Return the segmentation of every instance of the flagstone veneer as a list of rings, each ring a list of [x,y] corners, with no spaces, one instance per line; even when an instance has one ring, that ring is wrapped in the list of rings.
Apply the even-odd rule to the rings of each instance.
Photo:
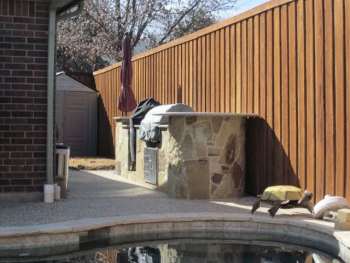
[[[162,142],[158,148],[158,168],[157,187],[162,191],[167,192],[169,196],[177,198],[198,199],[206,199],[229,198],[241,196],[244,192],[245,180],[245,125],[246,117],[242,115],[185,113],[187,114],[169,115],[169,121],[168,128],[162,128]],[[118,118],[116,134],[116,161],[117,173],[121,176],[139,183],[144,183],[144,158],[143,158],[145,143],[137,139],[137,151],[136,171],[128,171],[128,129],[127,122]]]

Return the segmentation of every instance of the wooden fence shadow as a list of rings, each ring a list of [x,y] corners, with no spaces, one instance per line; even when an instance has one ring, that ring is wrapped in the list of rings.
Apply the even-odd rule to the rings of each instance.
[[[294,170],[291,164],[291,162],[281,142],[277,137],[273,130],[263,118],[257,117],[252,117],[247,120],[246,127],[246,193],[256,195],[261,193],[265,187],[272,185],[288,184],[298,186],[300,186],[299,179]]]

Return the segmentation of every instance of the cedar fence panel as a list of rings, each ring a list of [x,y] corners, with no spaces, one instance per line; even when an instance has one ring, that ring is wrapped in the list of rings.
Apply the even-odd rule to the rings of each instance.
[[[190,105],[197,111],[245,113],[254,113],[261,116],[261,120],[248,122],[247,165],[247,190],[252,193],[259,193],[266,185],[284,183],[297,184],[314,192],[317,200],[328,194],[345,195],[350,201],[350,40],[350,0],[274,0],[234,17],[146,52],[133,57],[133,90],[138,101],[151,96],[163,103],[174,103],[180,101]],[[119,75],[120,63],[95,72],[96,89],[101,93],[99,139],[101,154],[114,155],[114,123],[112,118],[122,114],[117,109],[117,98],[120,90]]]

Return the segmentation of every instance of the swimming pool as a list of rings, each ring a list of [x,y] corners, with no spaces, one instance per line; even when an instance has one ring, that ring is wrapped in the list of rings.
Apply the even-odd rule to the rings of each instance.
[[[34,263],[38,262],[47,263],[117,263],[214,263],[227,263],[232,262],[243,263],[247,262],[276,263],[309,263],[313,262],[318,263],[340,263],[342,261],[324,253],[313,249],[280,243],[264,242],[252,241],[246,242],[231,240],[206,240],[181,239],[177,240],[168,240],[138,243],[104,247],[100,244],[96,243],[94,248],[80,251],[75,253],[59,255],[48,257],[37,257],[31,258],[25,255],[20,255],[16,258],[2,259],[0,262],[21,262]]]

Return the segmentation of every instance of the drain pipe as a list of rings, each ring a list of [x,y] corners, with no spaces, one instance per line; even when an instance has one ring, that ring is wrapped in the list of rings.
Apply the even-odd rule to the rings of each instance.
[[[48,59],[47,92],[47,145],[46,149],[47,153],[46,164],[46,176],[47,174],[46,183],[44,186],[44,203],[52,203],[54,200],[54,173],[53,169],[54,153],[54,102],[55,68],[55,60],[56,38],[56,8],[50,6],[49,13],[49,28],[48,51]]]
[[[47,139],[46,146],[46,183],[44,186],[44,203],[52,203],[54,200],[54,153],[54,124],[55,82],[56,77],[55,74],[56,42],[56,31],[57,13],[59,13],[57,18],[67,18],[79,14],[82,9],[82,0],[52,0],[50,4],[49,13],[49,27],[48,50],[48,62],[47,85]],[[73,7],[72,12],[64,13],[68,10]],[[77,5],[77,9],[73,9]]]

